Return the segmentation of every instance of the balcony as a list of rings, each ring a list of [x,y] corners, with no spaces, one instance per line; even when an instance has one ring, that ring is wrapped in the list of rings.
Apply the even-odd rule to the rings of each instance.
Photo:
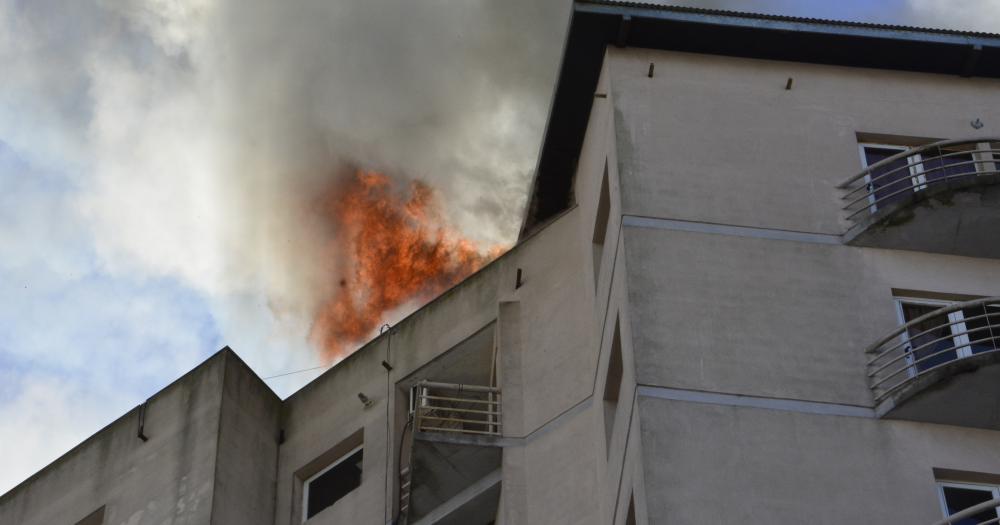
[[[495,387],[430,382],[425,380],[417,385],[415,415],[415,427],[418,432],[441,432],[450,434],[476,436],[501,436],[501,410],[500,389]]]
[[[415,525],[430,524],[460,525],[467,523],[488,523],[496,519],[500,494],[502,450],[498,442],[502,434],[501,407],[501,393],[498,387],[437,382],[420,380],[411,389],[412,431],[406,456],[402,457],[399,484],[400,523]]]
[[[916,318],[897,328],[870,346],[866,351],[871,356],[867,365],[867,375],[874,397],[877,416],[883,417],[1000,430],[1000,296],[951,304]]]
[[[1000,497],[981,503],[953,514],[941,520],[934,523],[934,525],[964,525],[968,524],[983,525],[995,525],[1000,523],[1000,518],[997,517],[1000,512]]]
[[[837,186],[845,191],[843,209],[851,225],[843,241],[849,245],[923,251],[977,257],[1000,258],[1000,246],[995,233],[1000,227],[1000,138],[977,138],[943,141],[905,150],[873,163],[860,173]]]

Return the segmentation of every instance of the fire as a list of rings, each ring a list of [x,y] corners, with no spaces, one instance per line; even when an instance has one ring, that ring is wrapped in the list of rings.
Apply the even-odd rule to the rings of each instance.
[[[311,336],[329,363],[345,358],[355,345],[370,337],[384,321],[384,314],[411,302],[424,303],[480,268],[501,253],[501,247],[483,250],[444,223],[434,191],[424,183],[414,181],[403,194],[393,190],[391,179],[383,174],[370,171],[359,171],[336,186],[324,203],[324,212],[335,227],[335,243],[342,265],[333,297],[321,305],[313,324]]]

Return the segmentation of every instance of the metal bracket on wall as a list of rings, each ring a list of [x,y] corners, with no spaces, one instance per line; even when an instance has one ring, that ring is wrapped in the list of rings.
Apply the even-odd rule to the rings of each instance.
[[[137,437],[144,442],[148,441],[149,438],[144,433],[145,414],[148,400],[139,405]]]

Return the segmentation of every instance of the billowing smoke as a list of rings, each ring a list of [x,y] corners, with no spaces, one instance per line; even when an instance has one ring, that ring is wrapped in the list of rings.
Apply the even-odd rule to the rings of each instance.
[[[99,252],[110,270],[176,277],[216,298],[223,309],[247,309],[246,301],[264,302],[274,318],[303,325],[337,287],[339,269],[326,251],[332,227],[318,210],[320,199],[347,165],[392,174],[404,188],[410,179],[423,180],[446,204],[443,218],[481,246],[509,245],[516,234],[544,122],[569,11],[569,1],[509,0],[424,1],[396,0],[273,2],[269,0],[106,0],[89,5],[73,2],[68,8],[78,16],[51,18],[52,13],[68,7],[31,2],[4,11],[20,38],[36,60],[32,81],[67,107],[52,117],[68,134],[66,149],[80,150],[80,210],[96,231]],[[37,61],[43,54],[63,68],[39,71]],[[305,336],[304,325],[291,331]]]
[[[334,233],[320,203],[346,165],[393,175],[401,189],[417,178],[439,193],[445,221],[483,248],[511,243],[516,232],[547,109],[570,8],[570,0],[376,0],[275,2],[268,0],[81,0],[73,2],[0,0],[0,54],[6,77],[0,89],[3,141],[19,155],[53,163],[52,169],[79,174],[72,202],[93,232],[102,266],[110,273],[173,277],[210,296],[225,339],[244,351],[249,340],[278,353],[282,346],[304,345],[315,313],[334,295],[344,269],[326,252]],[[677,3],[708,7],[987,30],[1000,10],[997,0],[966,2],[909,1],[804,3],[790,0],[681,1]],[[272,371],[292,364],[276,357],[265,364]]]

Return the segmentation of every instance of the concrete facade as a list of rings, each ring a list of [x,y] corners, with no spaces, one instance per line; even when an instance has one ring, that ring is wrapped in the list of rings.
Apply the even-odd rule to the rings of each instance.
[[[862,170],[858,142],[1000,136],[1000,71],[991,69],[1000,38],[991,37],[973,76],[832,62],[826,54],[792,60],[725,51],[697,52],[678,43],[647,40],[642,31],[665,35],[656,24],[669,24],[677,32],[747,24],[751,43],[827,33],[856,46],[857,31],[945,46],[939,33],[830,24],[784,27],[788,20],[596,3],[578,5],[524,233],[515,248],[427,305],[282,402],[228,348],[149,400],[143,409],[145,441],[138,437],[140,410],[132,411],[0,499],[0,523],[221,524],[469,523],[473,524],[932,523],[942,518],[940,481],[1000,485],[1000,429],[930,423],[919,414],[891,419],[878,411],[868,375],[868,346],[901,324],[894,297],[1000,297],[1000,259],[848,245],[839,183]],[[411,400],[414,390],[435,382],[489,389],[501,398],[497,427],[465,421],[443,433],[420,427],[421,402]],[[303,520],[305,487],[317,474],[359,446],[364,450],[360,485],[308,520]],[[993,364],[942,378],[953,389],[966,389],[956,402],[1000,396],[1000,389],[974,379],[993,372]],[[552,174],[546,155],[572,153],[572,170]],[[579,144],[560,143],[564,113],[579,131]],[[598,50],[585,58],[591,73],[574,75],[582,48]],[[554,177],[564,177],[568,195],[558,196]],[[583,44],[580,35],[599,34],[598,47]],[[989,124],[978,131],[968,124],[973,117]],[[570,84],[586,97],[562,95]],[[461,410],[429,413],[457,418]]]

